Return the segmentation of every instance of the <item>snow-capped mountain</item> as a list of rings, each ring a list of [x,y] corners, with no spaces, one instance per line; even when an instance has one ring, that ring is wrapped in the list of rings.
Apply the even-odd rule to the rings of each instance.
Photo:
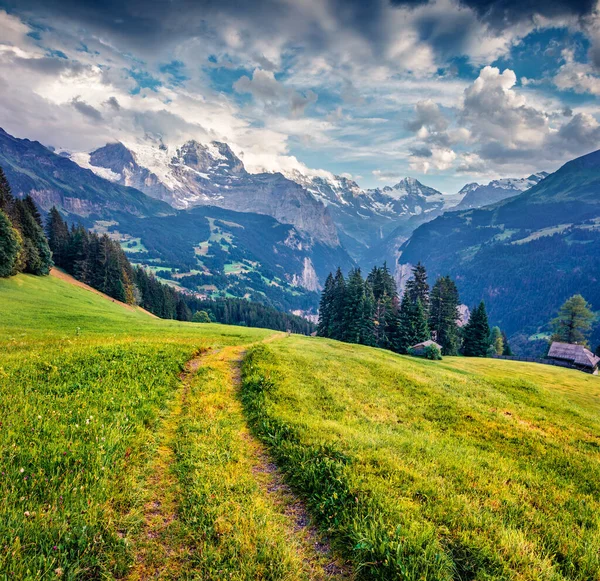
[[[478,208],[496,203],[519,194],[527,190],[548,176],[548,173],[543,171],[531,175],[526,178],[507,178],[491,181],[487,185],[483,185],[476,183],[470,183],[466,185],[460,190],[459,194],[463,194],[462,201],[453,210],[461,210]]]
[[[297,183],[286,178],[282,174],[272,173],[251,174],[247,172],[242,161],[237,157],[226,143],[214,142],[203,144],[193,141],[189,141],[176,149],[160,143],[122,143],[108,144],[88,155],[76,154],[71,157],[79,164],[114,182],[134,187],[151,196],[165,201],[178,209],[209,205],[242,212],[250,212],[268,215],[285,224],[292,224],[299,230],[332,247],[340,245],[335,225],[325,206]]]
[[[295,170],[285,175],[300,184],[316,198],[327,206],[340,233],[341,239],[351,253],[358,258],[369,248],[376,245],[400,225],[405,223],[410,231],[423,222],[434,218],[442,212],[458,203],[462,197],[446,195],[409,177],[403,179],[393,186],[387,186],[382,188],[364,189],[351,179],[322,172],[316,175],[308,175]]]

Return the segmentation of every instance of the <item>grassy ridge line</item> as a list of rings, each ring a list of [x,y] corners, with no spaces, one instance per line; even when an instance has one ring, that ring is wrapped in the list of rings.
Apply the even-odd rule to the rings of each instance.
[[[321,527],[333,540],[338,550],[354,563],[358,579],[383,581],[393,579],[420,580],[431,579],[450,581],[453,577],[453,565],[431,530],[404,530],[400,527],[390,528],[386,509],[376,496],[368,496],[353,489],[348,470],[350,459],[330,444],[310,445],[301,442],[298,433],[291,425],[272,416],[269,412],[268,397],[275,397],[277,378],[265,370],[264,363],[274,356],[264,344],[249,349],[242,367],[242,400],[250,423],[256,434],[268,447],[292,487],[305,501],[311,513]]]

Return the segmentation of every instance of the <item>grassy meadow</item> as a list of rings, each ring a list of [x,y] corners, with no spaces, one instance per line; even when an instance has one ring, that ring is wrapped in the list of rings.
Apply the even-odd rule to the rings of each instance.
[[[398,356],[385,351],[312,338],[294,337],[251,349],[245,363],[243,397],[251,424],[318,520],[365,579],[453,580],[596,581],[600,579],[600,378],[572,371],[526,363],[460,358],[434,362]]]
[[[85,579],[126,577],[135,559],[135,540],[144,524],[144,512],[153,458],[160,443],[162,419],[168,417],[181,388],[180,373],[188,359],[205,350],[260,341],[274,332],[264,330],[162,321],[55,278],[20,275],[0,282],[0,433],[0,579]]]
[[[347,578],[349,566],[336,567],[341,554],[351,565],[356,579],[424,581],[600,581],[600,379],[570,370],[508,361],[450,358],[434,362],[398,356],[386,351],[258,329],[162,321],[56,278],[20,275],[0,283],[0,579],[83,579],[312,580]],[[334,548],[334,555],[315,552],[315,537],[297,522],[298,500],[276,479],[272,459]]]

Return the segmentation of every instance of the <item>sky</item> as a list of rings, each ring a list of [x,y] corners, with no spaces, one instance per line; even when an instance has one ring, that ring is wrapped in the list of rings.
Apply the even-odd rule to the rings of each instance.
[[[390,185],[409,175],[446,193],[454,193],[467,182],[526,176],[539,170],[553,171],[570,159],[600,148],[600,8],[595,0],[424,0],[391,1],[387,0],[111,0],[88,2],[77,0],[0,1],[0,126],[11,134],[70,151],[90,151],[111,141],[180,145],[189,139],[226,141],[242,159],[249,171],[298,171],[349,176],[365,188]]]

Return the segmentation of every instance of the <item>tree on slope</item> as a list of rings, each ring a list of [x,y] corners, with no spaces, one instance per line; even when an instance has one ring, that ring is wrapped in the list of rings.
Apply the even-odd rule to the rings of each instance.
[[[420,300],[425,314],[428,316],[430,307],[430,288],[427,281],[427,275],[425,267],[419,262],[413,269],[411,278],[406,285],[405,292],[412,303],[416,305],[417,300]]]
[[[366,295],[365,292],[365,285],[359,268],[352,270],[349,275],[346,287],[344,313],[343,319],[344,323],[344,329],[342,339],[351,343],[360,343],[364,333],[363,329],[364,323],[363,319],[365,310]]]
[[[50,248],[53,254],[53,259],[57,266],[65,269],[65,263],[67,246],[69,239],[69,229],[67,224],[64,220],[55,206],[53,206],[50,211],[47,218],[45,228],[46,234]]]
[[[551,340],[569,343],[578,343],[587,345],[587,341],[595,316],[586,300],[581,295],[577,294],[569,298],[560,308],[558,312],[558,316],[551,321],[551,326],[554,332]]]
[[[458,308],[460,303],[458,290],[453,280],[447,276],[438,278],[431,291],[429,325],[431,330],[436,332],[436,340],[442,347],[443,355],[457,355],[460,341],[459,338],[459,330],[457,322],[459,318],[459,312]]]
[[[401,302],[398,318],[398,329],[397,338],[395,344],[395,350],[400,353],[407,353],[409,348],[418,343],[428,340],[430,337],[426,315],[419,298],[414,304],[405,292]]]
[[[504,351],[504,342],[501,330],[498,326],[494,326],[491,330],[489,340],[489,352],[491,356],[498,355],[502,355]]]
[[[484,301],[482,301],[473,311],[469,320],[463,331],[463,353],[465,356],[478,357],[486,357],[488,353],[490,330]]]
[[[319,317],[317,329],[318,336],[325,337],[330,337],[334,314],[333,310],[334,292],[335,284],[333,276],[330,272],[324,286],[320,301],[319,310]]]
[[[388,269],[386,264],[384,263],[383,267],[374,267],[369,274],[367,278],[367,282],[372,289],[373,297],[372,324],[374,345],[383,348],[391,349],[397,332],[399,302],[396,284]]]
[[[0,210],[0,277],[8,277],[14,274],[15,267],[21,248],[20,238],[19,234],[13,227],[8,217],[4,211]]]
[[[330,336],[331,338],[339,340],[344,340],[345,332],[344,326],[346,301],[346,281],[339,266],[334,277],[334,288],[333,288],[331,305],[332,313]]]

